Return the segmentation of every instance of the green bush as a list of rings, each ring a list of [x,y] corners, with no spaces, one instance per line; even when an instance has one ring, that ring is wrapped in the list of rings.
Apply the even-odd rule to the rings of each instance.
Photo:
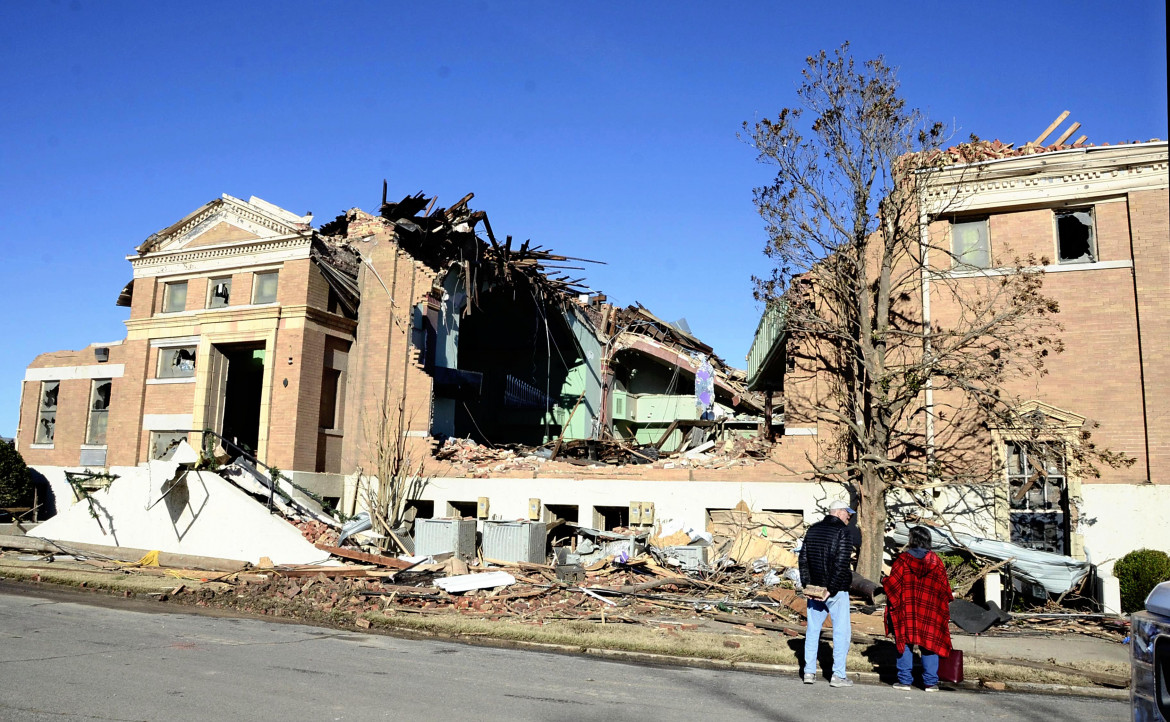
[[[1165,552],[1147,549],[1140,549],[1128,553],[1114,564],[1114,574],[1119,580],[1121,603],[1123,612],[1130,613],[1142,610],[1146,599],[1152,589],[1159,583],[1170,580],[1170,557]]]
[[[19,453],[12,444],[0,440],[0,507],[13,507],[30,505],[33,497],[33,482],[27,466]]]

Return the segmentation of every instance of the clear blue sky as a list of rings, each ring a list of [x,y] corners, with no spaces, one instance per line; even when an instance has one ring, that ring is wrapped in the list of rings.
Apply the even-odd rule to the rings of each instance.
[[[640,301],[666,319],[687,318],[696,334],[741,368],[761,310],[752,299],[750,275],[764,271],[762,226],[751,203],[751,190],[770,176],[736,135],[742,121],[771,116],[794,100],[794,87],[805,56],[850,40],[858,59],[882,54],[898,68],[908,102],[970,134],[1025,143],[1067,108],[1093,143],[1167,138],[1166,20],[1163,2],[816,3],[304,2],[129,2],[0,0],[0,232],[5,253],[0,268],[0,435],[13,435],[23,369],[39,353],[123,338],[128,310],[113,304],[132,272],[124,257],[142,240],[220,194],[254,195],[322,222],[355,205],[375,211],[385,177],[393,197],[423,190],[445,206],[474,191],[473,207],[487,210],[496,234],[527,238],[566,254],[607,261],[587,271],[589,284],[622,305]]]

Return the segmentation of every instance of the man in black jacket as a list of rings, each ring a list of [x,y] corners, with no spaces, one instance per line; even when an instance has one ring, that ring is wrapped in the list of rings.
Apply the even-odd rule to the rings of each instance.
[[[806,587],[811,585],[825,588],[828,595],[820,599],[808,598],[803,682],[807,684],[814,684],[821,629],[827,616],[832,620],[833,673],[830,682],[830,687],[849,687],[854,683],[846,676],[846,659],[851,639],[849,591],[852,579],[851,556],[854,542],[847,523],[854,512],[844,501],[833,501],[824,519],[812,525],[806,533],[799,556],[801,582]]]

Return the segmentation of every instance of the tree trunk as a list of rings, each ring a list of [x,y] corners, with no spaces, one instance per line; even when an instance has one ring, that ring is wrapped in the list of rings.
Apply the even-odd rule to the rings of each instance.
[[[867,463],[863,468],[857,510],[857,522],[862,534],[862,543],[860,551],[857,572],[868,579],[878,583],[882,571],[886,514],[884,486],[878,472]]]

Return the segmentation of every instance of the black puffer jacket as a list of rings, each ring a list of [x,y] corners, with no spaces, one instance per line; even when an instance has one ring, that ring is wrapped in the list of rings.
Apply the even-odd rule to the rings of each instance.
[[[802,584],[823,586],[831,593],[850,590],[852,578],[851,560],[852,544],[852,537],[848,526],[835,516],[830,515],[808,528],[799,556],[799,565]]]

